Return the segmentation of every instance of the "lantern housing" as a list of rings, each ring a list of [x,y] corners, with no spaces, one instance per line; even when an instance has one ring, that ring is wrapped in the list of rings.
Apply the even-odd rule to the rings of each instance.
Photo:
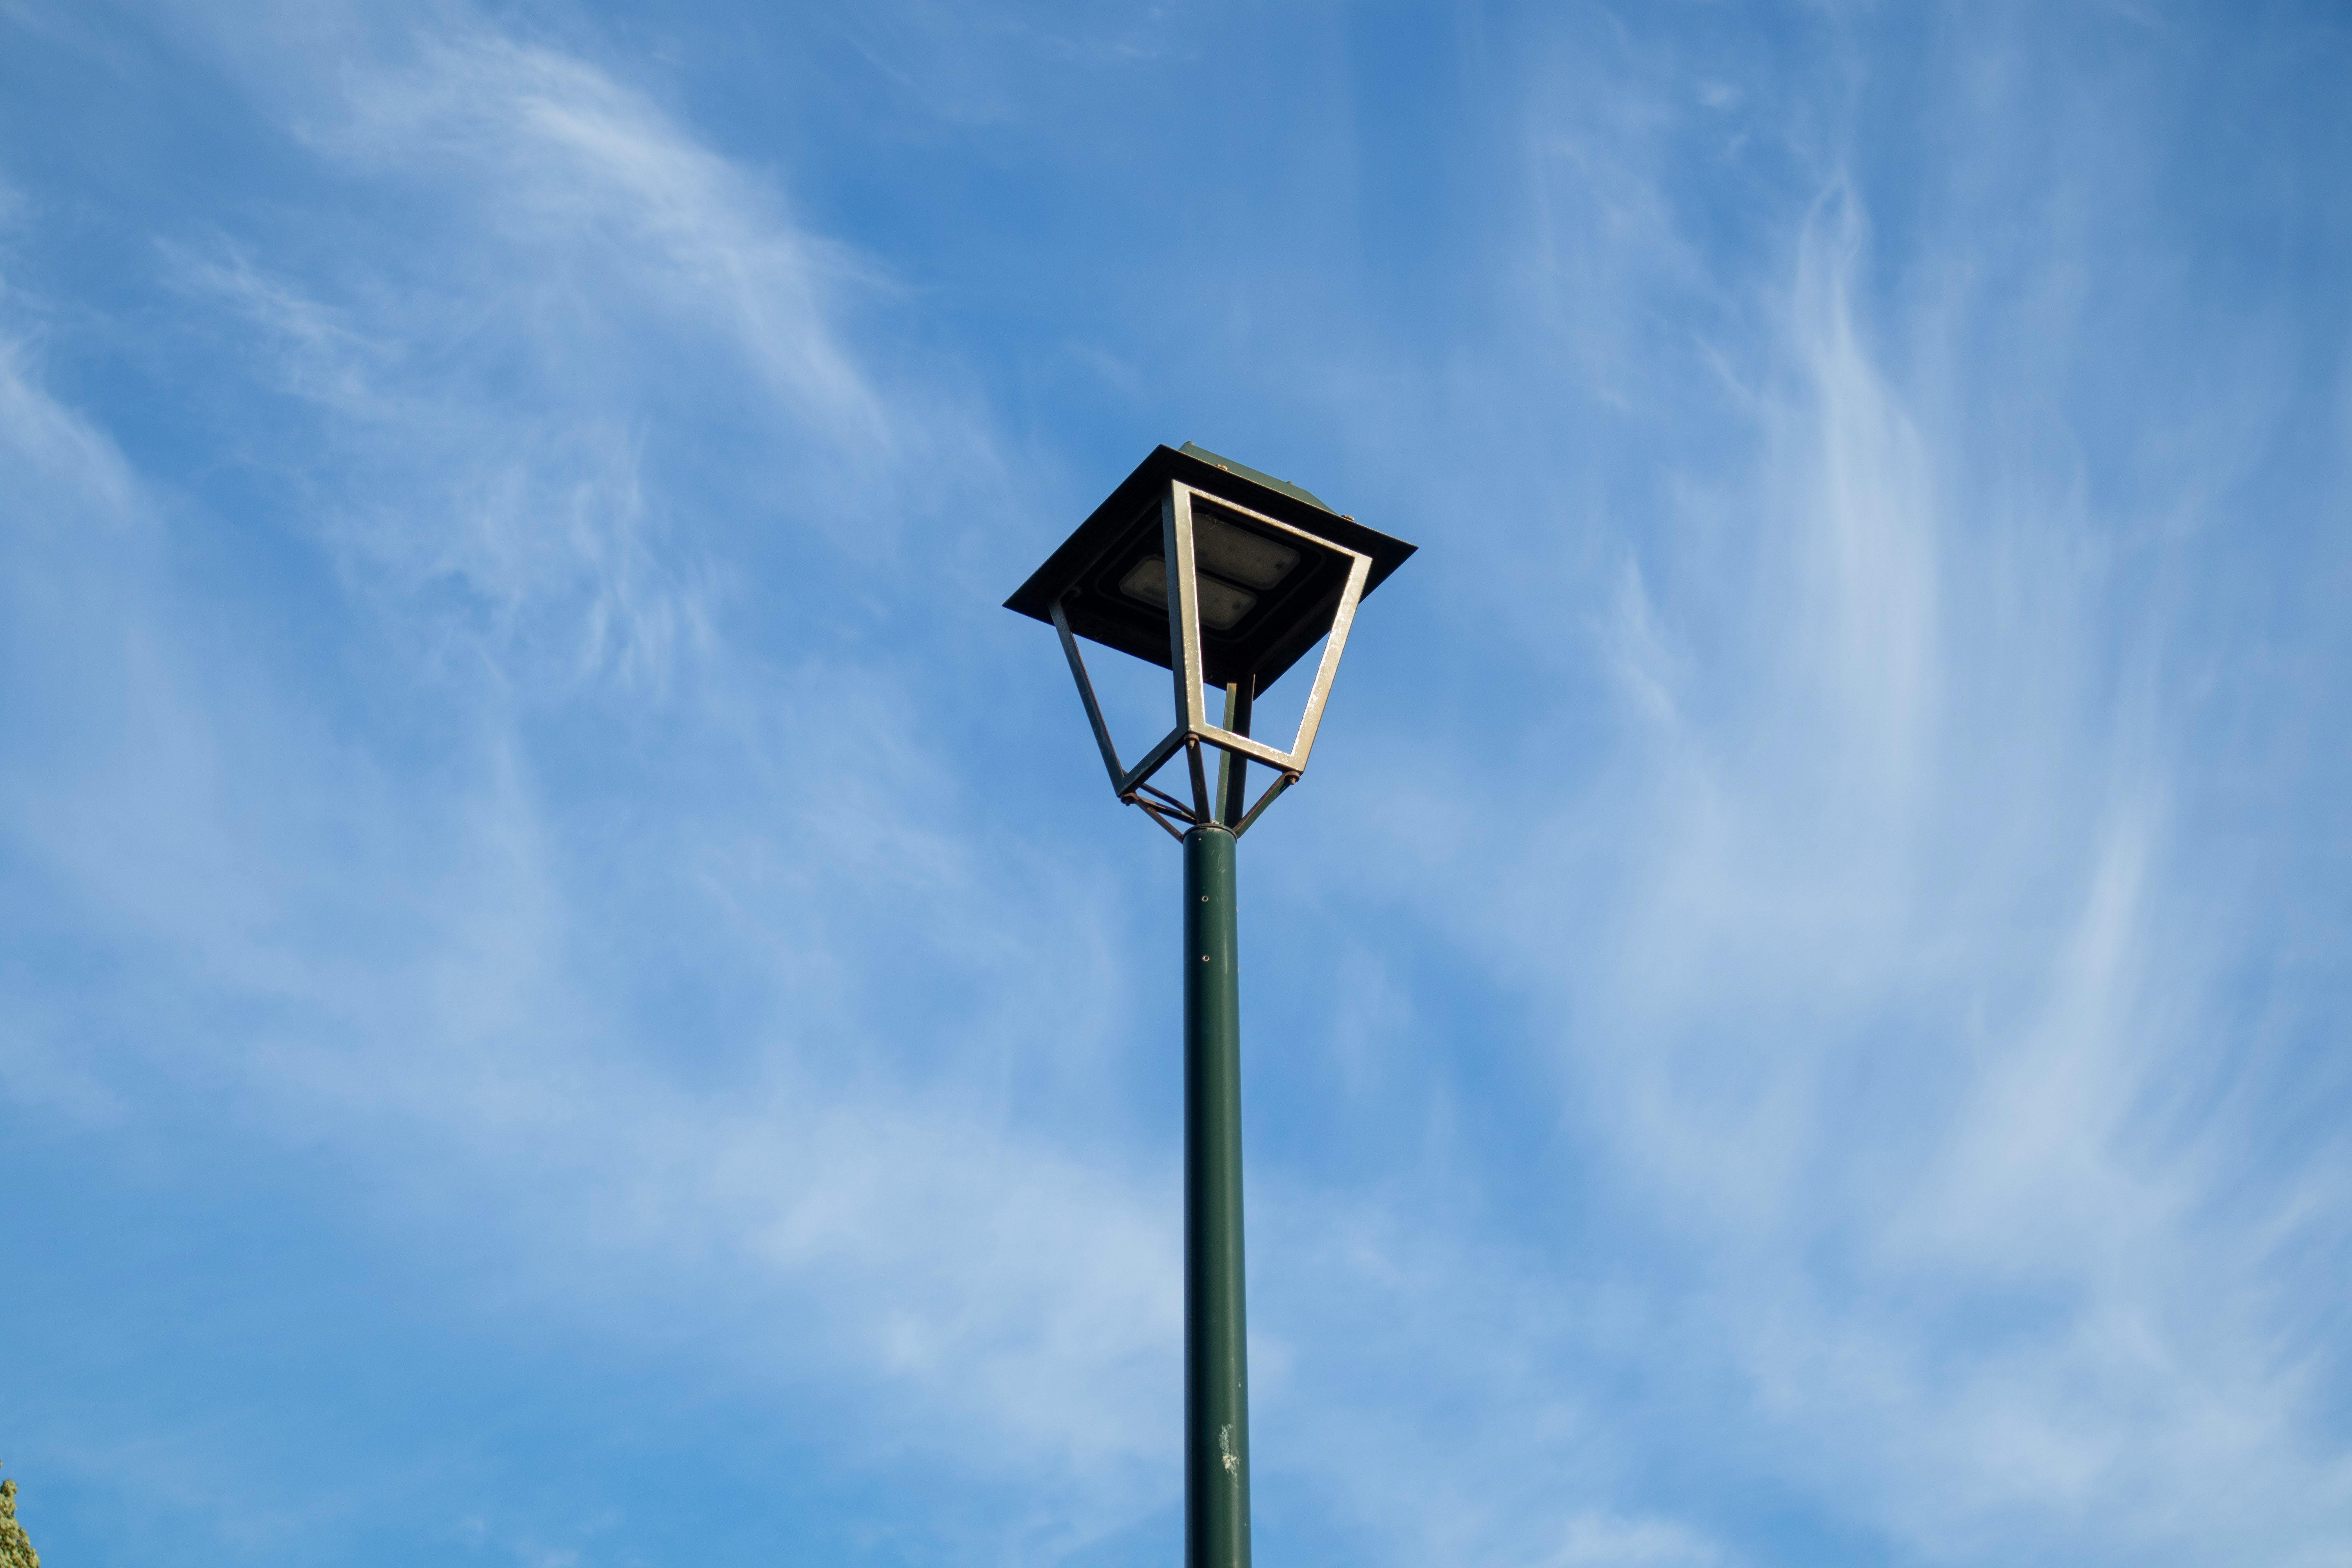
[[[1116,794],[1181,838],[1179,826],[1223,826],[1239,836],[1304,772],[1358,604],[1416,549],[1333,511],[1308,491],[1187,443],[1181,450],[1159,446],[1008,600],[1006,606],[1056,627]],[[1176,724],[1132,769],[1122,767],[1077,646],[1083,637],[1171,670]],[[1325,644],[1296,737],[1285,751],[1248,734],[1253,700],[1319,641]],[[1192,784],[1188,803],[1150,782],[1181,751]],[[1278,773],[1255,805],[1243,809],[1244,774],[1253,760]],[[1220,751],[1217,787],[1212,795],[1202,753],[1203,746]],[[1209,721],[1205,691],[1213,685],[1226,693],[1222,719]]]

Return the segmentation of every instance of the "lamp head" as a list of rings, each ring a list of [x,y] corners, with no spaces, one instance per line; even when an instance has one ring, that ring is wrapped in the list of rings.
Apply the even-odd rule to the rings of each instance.
[[[1357,605],[1416,548],[1334,512],[1310,492],[1189,444],[1179,450],[1159,446],[1010,598],[1006,606],[1057,627],[1116,792],[1174,833],[1170,818],[1240,833],[1303,772]],[[1171,670],[1177,725],[1133,770],[1122,769],[1076,645],[1081,637]],[[1284,752],[1249,737],[1252,700],[1320,641],[1326,644],[1294,743]],[[1189,805],[1150,782],[1181,749],[1193,784]],[[1241,810],[1242,783],[1252,760],[1277,769],[1280,775],[1255,806]],[[1213,802],[1201,756],[1203,745],[1224,752]],[[1209,721],[1204,688],[1225,689],[1224,718]]]

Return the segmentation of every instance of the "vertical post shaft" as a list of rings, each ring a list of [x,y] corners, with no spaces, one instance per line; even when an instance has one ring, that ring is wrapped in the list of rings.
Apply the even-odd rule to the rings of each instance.
[[[1184,837],[1185,971],[1186,1568],[1248,1568],[1251,1563],[1239,1066],[1239,1029],[1234,837],[1224,826],[1197,826]]]
[[[1228,826],[1236,826],[1246,813],[1246,758],[1221,750],[1214,816]],[[1238,735],[1249,736],[1255,679],[1254,675],[1226,688],[1226,701],[1221,727]]]

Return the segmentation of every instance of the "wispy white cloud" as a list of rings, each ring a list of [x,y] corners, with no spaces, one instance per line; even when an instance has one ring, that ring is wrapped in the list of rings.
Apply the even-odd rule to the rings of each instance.
[[[244,38],[230,47],[259,102],[291,122],[333,179],[415,214],[431,242],[382,249],[362,225],[298,281],[293,245],[276,261],[252,237],[165,251],[180,286],[227,311],[274,384],[325,421],[315,441],[254,455],[303,475],[314,523],[356,568],[431,598],[446,628],[450,586],[473,602],[510,675],[525,683],[610,679],[658,689],[708,649],[718,608],[732,593],[721,563],[756,519],[865,561],[885,560],[945,468],[984,482],[995,466],[972,416],[922,382],[879,384],[847,346],[844,316],[888,290],[872,264],[795,223],[776,184],[712,151],[647,98],[573,53],[508,37],[478,20],[450,19],[389,42],[352,22],[299,45],[335,62],[324,78]]]
[[[2191,932],[2179,911],[2214,896],[2183,847],[2187,696],[2151,672],[2186,627],[2148,620],[2115,589],[2114,552],[2137,527],[2084,500],[2077,470],[2022,455],[2048,434],[1964,416],[2100,343],[2079,310],[2014,335],[1968,282],[1969,235],[1924,269],[1946,292],[1885,276],[1857,185],[1825,163],[1770,272],[1700,256],[1664,194],[1682,131],[1664,67],[1588,98],[1550,78],[1539,163],[1577,171],[1541,233],[1587,236],[1544,250],[1547,283],[1578,303],[1560,341],[1578,370],[1639,363],[1652,401],[1628,425],[1707,433],[1720,458],[1657,527],[1632,529],[1597,636],[1637,728],[1565,814],[1498,837],[1463,924],[1571,1024],[1557,1034],[1572,1126],[1722,1304],[1706,1314],[1749,1420],[1790,1444],[1772,1467],[1843,1500],[1916,1552],[2002,1555],[2053,1541],[2196,1557],[2260,1540],[2280,1557],[2319,1562],[2348,1504],[2346,1451],[2324,1418],[2332,1352],[2300,1310],[2344,1244],[2337,1152],[2273,1152],[2214,1089],[2229,946],[2210,906]],[[2218,498],[2241,471],[2227,442],[2193,483]],[[1712,317],[1722,326],[1703,347],[1677,344],[1656,322]],[[1612,133],[1648,91],[1661,132]],[[1764,115],[1777,100],[1763,90],[1714,100]]]
[[[939,936],[988,931],[1009,870],[928,829],[909,792],[942,771],[898,724],[911,715],[856,683],[765,693],[787,705],[749,744],[790,747],[793,721],[823,732],[855,763],[865,742],[892,752],[871,776],[908,781],[859,795],[841,784],[787,842],[744,816],[759,800],[721,799],[694,822],[638,825],[641,846],[615,847],[556,804],[496,692],[458,710],[466,731],[429,789],[398,763],[332,743],[252,648],[184,616],[171,596],[162,511],[107,439],[12,366],[0,392],[8,471],[43,480],[37,521],[15,526],[9,594],[22,668],[46,672],[80,719],[19,731],[7,801],[12,850],[67,901],[66,920],[145,951],[148,986],[95,1008],[44,984],[13,991],[5,1064],[11,1090],[84,1119],[146,1120],[156,1084],[226,1084],[231,1112],[289,1143],[326,1141],[374,1169],[393,1206],[506,1238],[530,1303],[630,1337],[678,1312],[716,1342],[688,1359],[754,1370],[779,1387],[880,1382],[921,1407],[918,1443],[849,1424],[843,1444],[937,1462],[977,1453],[1029,1484],[1087,1482],[1096,1531],[1157,1504],[1169,1430],[1162,1420],[1179,1323],[1174,1227],[1163,1172],[1129,1170],[1003,1120],[983,1088],[996,1034],[1029,1002],[1035,964],[1003,962],[1028,941],[982,933],[959,955]],[[640,931],[584,929],[571,889],[584,876],[631,879],[697,939],[769,953],[776,1011],[724,1089],[690,1089],[621,1020],[630,977],[596,972]],[[970,977],[1002,974],[961,1026],[911,1052],[931,1089],[879,1062],[908,1058],[858,1016],[857,996],[887,988],[898,963],[945,963]],[[821,897],[858,923],[891,917],[911,895],[932,911],[913,942],[880,949],[787,911]],[[1071,913],[1024,902],[1029,930],[1067,929],[1063,997],[1086,1013],[1085,889]],[[164,1026],[194,998],[234,1000],[244,1028]],[[878,888],[864,915],[839,901],[860,880]],[[780,1321],[800,1325],[783,1352],[761,1349]]]
[[[847,283],[879,281],[850,249],[795,227],[782,209],[782,194],[704,146],[644,98],[579,58],[485,32],[462,37],[425,37],[413,62],[386,62],[349,78],[344,116],[311,132],[323,152],[400,179],[456,178],[467,206],[505,243],[540,257],[559,247],[577,258],[608,266],[632,291],[732,340],[759,375],[802,418],[817,422],[835,441],[887,451],[897,432],[840,341],[829,296]],[[579,281],[552,268],[534,278],[536,287],[560,289]]]
[[[912,468],[976,435],[888,418],[830,302],[837,284],[872,285],[847,252],[794,228],[775,193],[583,59],[472,28],[392,58],[346,58],[341,106],[307,122],[309,142],[341,173],[446,192],[432,252],[322,272],[247,237],[165,247],[172,279],[279,398],[305,410],[252,452],[289,488],[302,537],[339,563],[337,657],[393,655],[399,673],[368,687],[411,739],[335,740],[268,641],[185,610],[170,542],[184,518],[12,358],[0,385],[18,535],[54,548],[13,552],[13,597],[27,603],[65,577],[85,591],[71,629],[17,622],[27,657],[85,716],[47,756],[20,752],[9,816],[17,845],[103,942],[138,941],[156,985],[83,1017],[47,987],[20,1000],[10,1074],[45,1062],[56,1101],[79,1035],[84,1113],[187,1071],[184,1049],[268,1136],[332,1142],[386,1183],[386,1201],[519,1248],[531,1301],[639,1336],[660,1308],[717,1338],[689,1362],[753,1367],[839,1413],[845,1385],[901,1387],[921,1415],[888,1431],[845,1422],[837,1443],[1087,1490],[1063,1511],[1097,1533],[1163,1498],[1178,1294],[1166,1174],[1019,1125],[992,1088],[1041,987],[1058,992],[1075,1050],[1101,1032],[1099,893],[1032,863],[1026,845],[976,846],[933,823],[963,785],[890,669],[730,644],[714,612],[743,531],[709,517],[713,498],[646,454],[675,435],[663,395],[705,376],[776,434],[744,492],[828,547],[870,551]],[[614,821],[562,782],[530,727],[609,697],[719,762],[691,808]],[[635,1011],[650,942],[656,969],[722,948],[751,970],[750,1016],[723,1039],[680,1039]],[[876,1008],[908,980],[968,992],[951,1019]],[[248,1020],[223,1032],[159,1026],[194,996]],[[663,1058],[727,1055],[723,1087],[689,1088]],[[638,889],[639,913],[615,922],[581,887],[617,879]],[[806,1335],[784,1352],[761,1349],[780,1320]],[[1066,960],[1040,967],[1028,950],[1055,931]],[[715,1288],[639,1289],[651,1271]],[[684,334],[705,342],[638,380]],[[87,657],[119,638],[137,658]]]

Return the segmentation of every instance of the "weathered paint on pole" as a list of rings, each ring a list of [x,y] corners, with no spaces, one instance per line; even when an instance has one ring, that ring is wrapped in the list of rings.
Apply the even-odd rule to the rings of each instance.
[[[1234,836],[1223,826],[1196,827],[1184,837],[1186,1216],[1186,1568],[1247,1568],[1251,1562],[1242,1171],[1240,1131],[1239,1025]]]

